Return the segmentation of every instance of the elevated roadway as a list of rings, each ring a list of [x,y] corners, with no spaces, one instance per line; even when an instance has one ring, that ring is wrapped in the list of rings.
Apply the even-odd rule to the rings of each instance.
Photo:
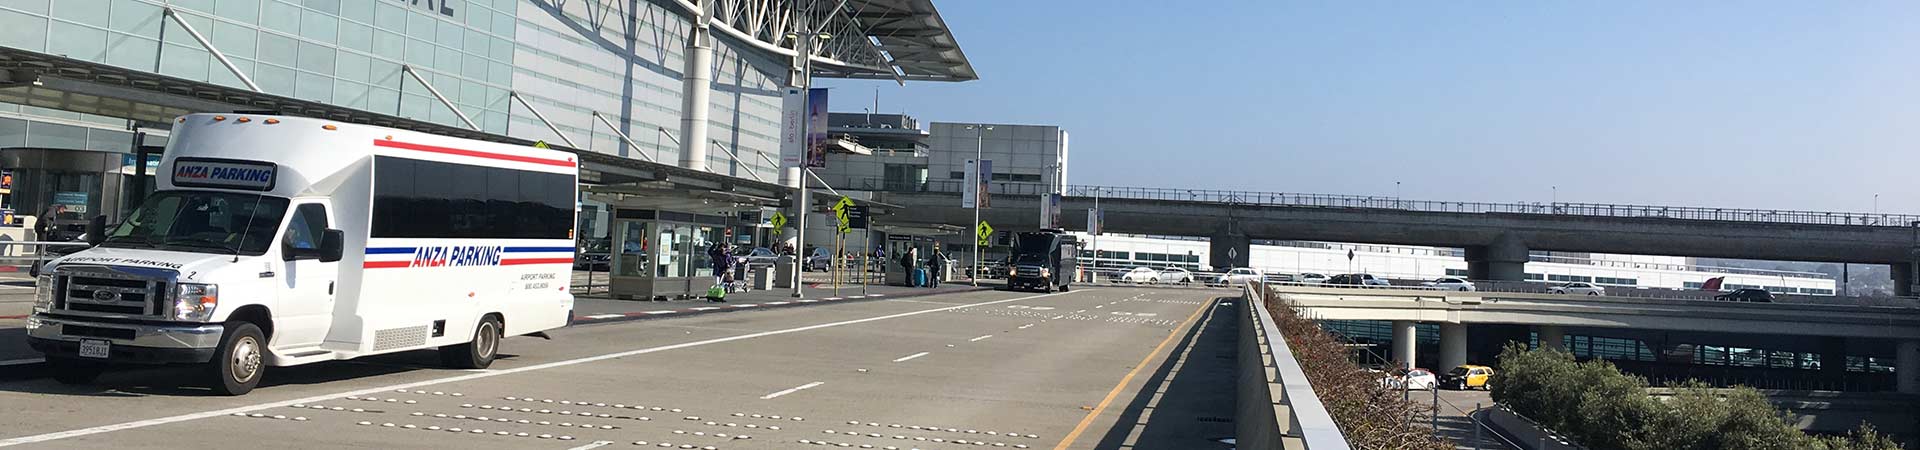
[[[1465,248],[1472,279],[1521,280],[1531,250],[1882,264],[1892,265],[1897,293],[1911,296],[1916,255],[1920,245],[1920,217],[1900,215],[1583,204],[1514,204],[1414,201],[1364,197],[1263,193],[1229,193],[1070,186],[1063,200],[1063,219],[1070,229],[1079,229],[1098,194],[1107,232],[1210,237],[1214,248],[1209,266],[1244,267],[1249,263],[1251,239],[1334,241]],[[972,210],[959,207],[958,195],[940,192],[886,192],[876,198],[901,206],[889,220],[896,222],[962,224],[972,221]],[[981,211],[983,219],[1006,231],[1038,227],[1039,195],[1018,191],[993,195],[991,208]]]

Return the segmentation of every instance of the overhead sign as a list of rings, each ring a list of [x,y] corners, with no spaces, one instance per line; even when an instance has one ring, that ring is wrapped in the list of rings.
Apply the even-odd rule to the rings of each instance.
[[[987,221],[982,221],[977,225],[976,232],[976,238],[979,245],[989,245],[990,239],[993,234],[994,230]]]
[[[271,190],[275,184],[277,167],[274,163],[237,160],[202,158],[179,158],[174,161],[172,182],[177,186],[200,187],[264,191]]]
[[[770,221],[773,228],[772,230],[773,234],[781,234],[788,220],[782,212],[774,212]]]

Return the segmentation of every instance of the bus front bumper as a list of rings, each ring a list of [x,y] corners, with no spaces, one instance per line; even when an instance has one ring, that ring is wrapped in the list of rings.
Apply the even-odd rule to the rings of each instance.
[[[31,348],[50,357],[87,360],[116,363],[153,364],[182,363],[204,363],[212,359],[223,336],[224,328],[219,324],[173,324],[161,325],[134,323],[90,321],[34,315],[28,319],[28,343]],[[81,357],[82,341],[105,341],[109,343],[106,358]]]

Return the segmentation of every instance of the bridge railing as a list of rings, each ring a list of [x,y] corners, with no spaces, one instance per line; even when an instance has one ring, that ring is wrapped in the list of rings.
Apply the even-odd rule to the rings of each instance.
[[[1254,284],[1243,287],[1236,389],[1235,445],[1239,448],[1266,449],[1346,450],[1351,448],[1342,432],[1316,394],[1271,314],[1265,306],[1263,289]]]
[[[1560,202],[1545,203],[1533,202],[1502,203],[1413,200],[1391,197],[1193,189],[1071,185],[1065,188],[1065,197],[1092,197],[1273,206],[1391,209],[1427,212],[1535,214],[1631,218],[1646,218],[1835,225],[1907,227],[1920,226],[1920,215],[1696,207]]]

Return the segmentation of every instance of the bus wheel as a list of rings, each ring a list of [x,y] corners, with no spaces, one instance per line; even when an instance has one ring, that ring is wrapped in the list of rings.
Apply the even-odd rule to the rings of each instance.
[[[472,342],[442,347],[439,350],[443,364],[451,368],[462,369],[483,369],[489,367],[496,357],[502,334],[501,324],[498,319],[489,316],[482,319],[476,328]]]
[[[70,385],[81,385],[93,383],[105,371],[105,366],[101,364],[62,358],[48,358],[46,361],[53,374],[53,378],[60,383]]]
[[[215,379],[211,385],[214,391],[222,395],[234,396],[247,394],[259,384],[264,367],[265,341],[264,334],[256,324],[245,322],[231,322],[226,324],[222,339],[208,368],[209,375]]]

